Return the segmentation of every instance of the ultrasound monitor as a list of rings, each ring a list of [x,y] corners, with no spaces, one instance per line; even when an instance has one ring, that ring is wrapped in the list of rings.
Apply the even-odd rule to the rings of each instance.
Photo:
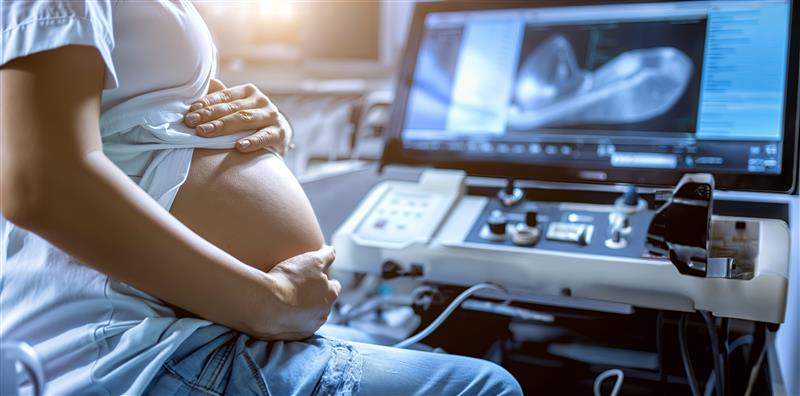
[[[797,37],[792,18],[796,11],[791,0],[696,1],[629,3],[537,2],[530,6],[484,2],[419,4],[415,13],[384,154],[384,163],[407,163],[466,169],[469,173],[546,180],[672,185],[683,173],[711,172],[722,189],[789,191],[793,188],[796,156],[797,72]]]

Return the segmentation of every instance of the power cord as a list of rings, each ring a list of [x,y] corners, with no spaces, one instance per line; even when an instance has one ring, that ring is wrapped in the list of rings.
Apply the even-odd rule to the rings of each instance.
[[[681,355],[689,386],[693,396],[701,396],[694,370],[690,359],[688,350],[686,330],[688,318],[688,313],[683,313],[679,321],[678,328],[679,344]]]
[[[728,353],[730,356],[735,350],[744,345],[749,345],[753,343],[753,336],[749,335],[743,335],[734,340],[733,342],[727,345]],[[715,377],[715,371],[712,370],[706,382],[705,388],[703,394],[705,396],[711,396],[714,392],[716,380]]]
[[[620,390],[624,380],[624,374],[622,370],[618,369],[610,369],[603,372],[597,376],[594,382],[593,386],[593,390],[594,396],[601,396],[601,391],[600,387],[605,380],[613,376],[618,377],[611,391],[610,396],[617,396]]]
[[[725,343],[726,355],[731,353],[743,345],[752,344],[750,362],[751,369],[744,395],[750,396],[755,385],[761,365],[763,361],[766,349],[764,345],[764,324],[758,322],[753,336],[743,336],[738,338],[730,344]],[[714,368],[710,374],[702,396],[708,396],[714,393],[719,396],[724,395],[725,390],[724,386],[725,382],[723,364],[725,357],[721,356],[720,347],[717,330],[712,315],[706,311],[699,311],[704,321],[710,336],[713,355]],[[693,395],[700,396],[699,388],[691,362],[688,355],[688,348],[686,342],[686,328],[689,313],[684,313],[681,317],[678,328],[679,344],[688,382]]]
[[[475,293],[486,290],[490,290],[499,291],[505,293],[506,291],[502,287],[489,283],[479,283],[467,289],[457,296],[433,322],[424,329],[415,335],[395,344],[394,347],[401,348],[407,348],[418,343],[427,337],[440,327],[443,322],[465,301]]]
[[[751,369],[747,384],[747,387],[744,394],[746,396],[750,396],[757,381],[759,372],[765,356],[766,354],[766,326],[763,322],[758,322],[755,329],[753,339],[750,359],[751,365]]]
[[[659,311],[657,315],[656,322],[656,346],[658,359],[659,375],[659,382],[661,387],[666,387],[667,381],[667,375],[665,369],[664,358],[663,354],[664,350],[663,341],[663,312]]]
[[[722,356],[720,350],[720,344],[716,325],[710,312],[701,310],[700,313],[705,323],[710,338],[713,358],[713,365],[716,376],[715,375],[716,383],[716,394],[721,396],[726,395],[725,384],[725,370],[723,369]]]
[[[408,306],[415,302],[421,295],[435,291],[435,289],[429,286],[419,286],[412,291],[409,296],[405,297],[391,296],[377,296],[366,300],[360,303],[358,307],[346,310],[335,317],[334,323],[339,324],[345,324],[349,321],[370,313],[372,313],[385,306]]]

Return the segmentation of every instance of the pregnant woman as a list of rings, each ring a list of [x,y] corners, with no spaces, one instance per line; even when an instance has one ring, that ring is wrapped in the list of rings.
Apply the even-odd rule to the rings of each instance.
[[[215,51],[209,33],[193,6],[185,1],[37,1],[3,2],[0,71],[0,264],[0,338],[31,343],[45,363],[49,394],[369,394],[520,394],[518,385],[502,368],[480,360],[347,342],[314,334],[324,322],[341,286],[326,275],[335,253],[326,247],[305,194],[279,158],[290,132],[279,113],[253,85],[226,88],[214,79]]]

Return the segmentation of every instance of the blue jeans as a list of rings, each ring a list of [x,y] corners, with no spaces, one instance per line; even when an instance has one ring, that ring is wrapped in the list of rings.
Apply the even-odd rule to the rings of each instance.
[[[198,331],[184,343],[166,363],[147,390],[147,394],[164,395],[388,395],[522,395],[520,387],[511,375],[501,367],[483,360],[459,356],[400,349],[357,342],[347,342],[319,335],[299,342],[270,342],[258,340],[220,326],[211,326]],[[342,335],[348,332],[324,328],[320,333]]]

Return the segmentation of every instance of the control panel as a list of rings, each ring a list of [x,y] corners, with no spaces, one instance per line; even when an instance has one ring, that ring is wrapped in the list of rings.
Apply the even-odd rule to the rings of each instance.
[[[386,275],[385,268],[391,268],[393,276],[420,276],[431,282],[463,286],[489,282],[514,290],[537,295],[555,295],[676,311],[709,310],[717,316],[776,323],[782,323],[785,314],[789,255],[789,230],[783,220],[710,216],[712,186],[702,185],[703,178],[690,178],[660,207],[650,207],[631,186],[611,204],[518,199],[514,188],[503,189],[497,196],[467,195],[462,172],[433,170],[425,172],[419,182],[385,182],[377,186],[335,233],[332,242],[338,253],[333,270]]]
[[[606,205],[575,203],[562,203],[527,201],[512,207],[506,207],[497,200],[490,200],[466,237],[465,242],[478,244],[482,243],[499,246],[514,246],[555,251],[606,255],[620,257],[639,258],[646,254],[645,243],[647,233],[632,230],[646,230],[653,216],[651,211],[620,212],[615,210],[614,205]]]
[[[434,214],[439,213],[445,199],[442,195],[427,191],[416,191],[390,190],[387,194],[359,227],[356,234],[362,238],[372,240],[381,240],[393,242],[401,242],[411,239],[422,230],[429,229],[431,221],[435,218]]]

